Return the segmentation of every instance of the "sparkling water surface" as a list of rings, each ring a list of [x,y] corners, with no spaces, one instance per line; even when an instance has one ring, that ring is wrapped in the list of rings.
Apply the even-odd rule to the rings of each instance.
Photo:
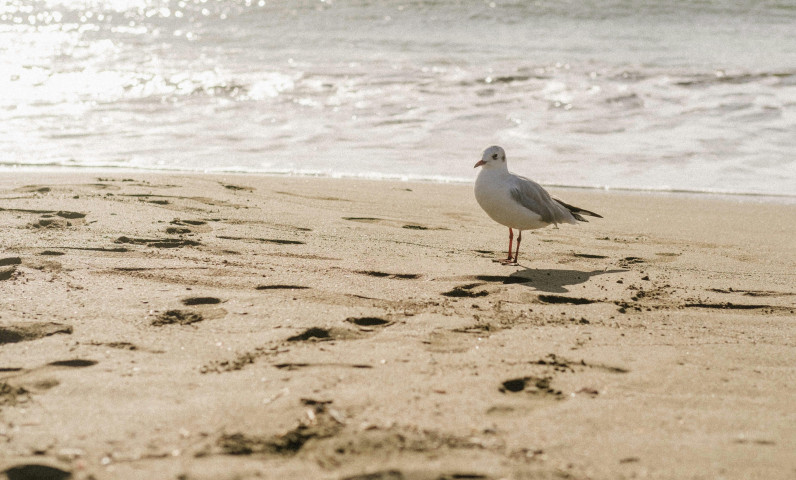
[[[42,167],[77,168],[97,167],[181,171],[289,173],[318,175],[468,181],[476,175],[472,167],[485,147],[498,143],[507,149],[511,169],[549,185],[796,196],[796,4],[789,1],[491,1],[299,1],[11,0],[0,5],[0,171]]]

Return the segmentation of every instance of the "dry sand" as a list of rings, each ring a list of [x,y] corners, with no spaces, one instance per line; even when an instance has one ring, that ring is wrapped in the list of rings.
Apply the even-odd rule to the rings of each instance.
[[[559,190],[562,200],[602,213],[604,220],[525,234],[518,268],[492,262],[505,255],[507,230],[488,219],[475,203],[470,186],[247,176],[136,175],[4,174],[0,182],[0,469],[10,478],[143,479],[298,479],[439,480],[443,479],[796,478],[796,207],[747,199]]]

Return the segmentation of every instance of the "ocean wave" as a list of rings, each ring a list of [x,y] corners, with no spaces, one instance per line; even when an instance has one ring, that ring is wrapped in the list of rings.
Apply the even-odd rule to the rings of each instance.
[[[66,168],[106,166],[184,171],[305,172],[397,178],[460,178],[474,153],[495,142],[507,148],[518,172],[548,183],[574,186],[766,193],[790,193],[796,180],[792,111],[796,101],[796,76],[791,57],[796,44],[790,28],[796,14],[768,2],[687,2],[676,7],[601,0],[574,3],[418,1],[287,2],[170,0],[47,0],[10,0],[0,8],[0,118],[0,165],[21,165],[53,162]]]
[[[772,86],[791,86],[796,85],[796,71],[792,72],[749,72],[729,73],[719,70],[711,74],[699,74],[693,75],[687,78],[676,80],[673,84],[683,87],[706,87],[723,84],[738,85],[763,82],[773,80]]]

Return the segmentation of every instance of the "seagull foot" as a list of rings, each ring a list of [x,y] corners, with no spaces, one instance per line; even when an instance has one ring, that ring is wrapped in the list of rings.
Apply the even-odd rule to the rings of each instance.
[[[502,259],[498,260],[492,260],[495,262],[505,266],[516,266],[520,265],[514,260],[512,259]]]

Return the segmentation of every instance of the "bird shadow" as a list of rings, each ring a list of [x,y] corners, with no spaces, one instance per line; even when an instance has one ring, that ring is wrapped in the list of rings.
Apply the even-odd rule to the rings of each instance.
[[[474,277],[479,280],[492,283],[520,284],[537,289],[535,290],[551,293],[566,293],[570,291],[565,287],[583,283],[595,276],[606,274],[619,273],[629,271],[624,269],[583,271],[564,269],[535,269],[527,268],[507,276],[497,275],[478,275]]]

